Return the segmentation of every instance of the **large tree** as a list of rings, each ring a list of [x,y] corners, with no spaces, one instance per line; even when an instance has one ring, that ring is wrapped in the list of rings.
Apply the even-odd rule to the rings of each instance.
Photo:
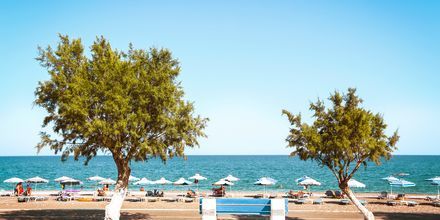
[[[385,133],[387,127],[381,114],[375,114],[361,106],[362,101],[356,94],[356,89],[350,88],[346,94],[335,92],[328,98],[333,106],[326,108],[324,101],[319,100],[310,104],[310,109],[313,113],[314,122],[310,124],[302,123],[301,114],[295,115],[285,110],[282,111],[288,118],[291,124],[290,133],[287,138],[288,146],[295,149],[290,156],[298,156],[302,160],[311,160],[315,161],[322,166],[328,167],[336,178],[338,182],[339,187],[362,213],[366,219],[374,219],[374,215],[359,202],[348,186],[348,182],[362,165],[367,167],[368,162],[373,162],[380,166],[382,158],[389,160],[392,152],[396,149],[396,144],[399,138],[397,131],[392,135],[388,137]]]
[[[62,160],[66,160],[72,154],[75,160],[85,157],[85,164],[100,152],[110,154],[113,158],[118,171],[116,191],[125,191],[131,171],[130,161],[145,161],[151,158],[158,157],[164,161],[175,156],[184,156],[184,148],[198,146],[197,137],[206,136],[203,132],[207,119],[194,115],[194,104],[184,100],[184,92],[177,78],[180,72],[179,62],[174,58],[169,50],[153,48],[146,50],[133,48],[131,43],[127,52],[112,49],[110,43],[102,37],[98,37],[90,48],[90,53],[86,53],[80,39],[71,39],[67,36],[60,35],[60,41],[54,50],[49,45],[46,49],[39,48],[38,60],[42,67],[46,68],[50,76],[48,80],[39,82],[35,92],[36,97],[35,104],[44,108],[48,113],[43,122],[43,127],[49,127],[51,132],[41,132],[41,142],[37,145],[38,151],[46,146],[62,155]]]

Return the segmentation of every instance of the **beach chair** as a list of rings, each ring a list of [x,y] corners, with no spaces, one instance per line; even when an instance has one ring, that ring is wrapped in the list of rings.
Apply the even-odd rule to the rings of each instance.
[[[428,196],[424,199],[428,201],[433,201],[437,200],[437,197],[435,196]]]
[[[321,205],[324,204],[324,201],[320,198],[318,199],[313,200],[313,204]]]
[[[406,201],[406,205],[409,206],[414,207],[418,205],[419,203],[415,201]]]
[[[253,198],[258,199],[259,198],[263,198],[264,196],[264,194],[260,194],[262,193],[258,194],[257,194],[253,196]]]
[[[149,198],[148,197],[147,202],[157,202],[158,199],[156,198]]]
[[[377,199],[388,199],[388,192],[384,191],[382,192],[378,195]]]
[[[327,197],[334,198],[336,197],[335,192],[331,190],[327,190],[325,193],[326,198]]]
[[[9,191],[1,190],[0,192],[0,196],[3,197],[8,197],[13,195],[14,194]]]
[[[153,197],[154,195],[153,191],[149,191],[151,190],[147,191],[146,195],[144,196],[149,197]]]
[[[185,198],[184,201],[186,203],[190,203],[194,202],[195,199],[193,198]]]
[[[301,198],[302,199],[297,199],[295,202],[295,204],[303,204],[307,203],[307,199]]]
[[[335,192],[335,197],[333,198],[341,199],[345,198],[344,197],[343,193],[342,193],[339,191],[335,191],[334,194]]]
[[[388,200],[386,204],[390,206],[397,206],[398,204],[396,201],[390,200],[389,201]]]
[[[17,200],[19,203],[23,202],[27,202],[31,201],[31,197],[29,196],[19,196],[18,195]]]
[[[216,220],[218,215],[243,215],[247,216],[251,215],[258,216],[270,216],[270,220],[284,220],[288,212],[288,204],[286,199],[234,199],[230,198],[226,199],[222,198],[221,199],[209,198],[200,198],[199,212],[202,216],[202,220]]]
[[[125,201],[134,202],[143,202],[146,200],[143,198],[137,197],[134,197],[130,198],[126,198]]]
[[[269,199],[272,199],[277,198],[277,195],[271,194],[269,195]]]
[[[398,194],[396,198],[394,199],[397,200],[405,200],[406,197],[405,194]]]
[[[61,201],[65,202],[74,200],[75,199],[71,196],[67,194],[63,194],[59,196],[56,198],[56,201]]]
[[[440,207],[440,201],[436,200],[438,201],[433,201],[432,204],[434,207]]]
[[[344,205],[349,205],[350,204],[350,200],[346,199],[341,199],[339,203],[339,204]]]

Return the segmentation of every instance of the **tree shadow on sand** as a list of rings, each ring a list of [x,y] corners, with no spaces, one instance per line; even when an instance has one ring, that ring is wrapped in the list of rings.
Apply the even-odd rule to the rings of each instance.
[[[378,212],[373,213],[375,214],[376,219],[387,220],[408,220],[412,219],[429,220],[436,220],[440,219],[440,213],[437,214],[433,213],[396,213]],[[253,216],[242,216],[232,215],[232,219],[242,220],[269,220],[270,218],[271,217]],[[308,218],[307,216],[303,217],[304,216],[298,217],[290,216],[285,218],[287,219],[285,220],[307,220]],[[325,219],[328,217],[322,216],[323,217],[310,216],[310,218],[315,219]],[[335,219],[335,216],[331,216],[328,218]],[[227,220],[231,219],[231,218],[226,218]],[[362,217],[358,218],[362,220]],[[218,218],[221,219],[223,218]]]
[[[33,219],[51,220],[58,219],[66,219],[70,220],[77,219],[104,219],[105,214],[105,210],[83,210],[61,209],[49,209],[45,210],[20,210],[8,211],[0,212],[0,219],[12,219],[16,220]],[[149,214],[145,213],[139,213],[121,212],[121,219],[125,220],[126,219],[130,220],[133,219],[153,219]]]
[[[375,212],[374,214],[376,218],[376,219],[391,220],[411,220],[415,219],[426,220],[436,220],[440,219],[440,210],[439,213],[395,213],[379,212]]]

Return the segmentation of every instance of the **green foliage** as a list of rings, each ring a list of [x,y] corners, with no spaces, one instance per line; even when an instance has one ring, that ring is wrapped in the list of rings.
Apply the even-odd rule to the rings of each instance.
[[[147,160],[152,157],[160,157],[164,162],[168,157],[179,156],[184,156],[184,148],[198,146],[197,137],[204,136],[203,130],[208,119],[194,116],[194,107],[192,103],[183,100],[184,92],[176,78],[180,72],[179,63],[168,50],[152,48],[148,50],[136,49],[130,44],[128,52],[124,52],[112,49],[108,41],[102,37],[98,38],[90,48],[91,54],[90,59],[85,55],[84,48],[80,39],[70,40],[68,36],[60,36],[60,41],[55,51],[50,46],[45,49],[39,48],[39,55],[37,59],[50,75],[50,80],[40,82],[35,92],[36,97],[35,104],[46,109],[48,114],[44,119],[43,127],[51,127],[55,135],[50,135],[46,132],[41,132],[41,141],[37,146],[38,150],[48,145],[56,153],[61,152],[63,161],[72,153],[76,160],[82,156],[86,158],[86,163],[100,152],[111,153],[115,159],[127,161],[134,160]]]
[[[392,153],[396,148],[396,144],[399,138],[397,131],[390,137],[385,135],[385,130],[387,126],[384,121],[382,115],[373,113],[361,107],[362,100],[356,94],[356,89],[350,88],[347,94],[343,94],[336,92],[329,97],[332,107],[327,109],[321,100],[310,104],[310,110],[313,111],[314,122],[310,125],[302,122],[300,114],[295,115],[283,109],[283,114],[287,116],[291,124],[290,133],[286,139],[289,147],[295,148],[290,156],[298,156],[302,160],[312,160],[316,161],[323,166],[327,166],[331,170],[338,180],[340,184],[348,181],[359,168],[362,165],[367,166],[367,161],[371,161],[379,165],[382,158],[389,159]]]

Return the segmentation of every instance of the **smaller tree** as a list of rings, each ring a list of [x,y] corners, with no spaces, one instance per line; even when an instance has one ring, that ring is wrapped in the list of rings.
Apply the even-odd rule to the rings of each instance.
[[[301,119],[301,114],[295,115],[285,110],[281,112],[286,115],[291,124],[290,133],[287,138],[288,147],[295,148],[290,156],[298,156],[302,160],[312,160],[318,162],[319,165],[328,167],[336,178],[338,182],[339,187],[362,213],[366,219],[374,219],[374,215],[359,202],[348,186],[348,182],[362,165],[366,168],[369,161],[374,163],[380,166],[382,157],[387,160],[391,158],[391,154],[396,148],[396,144],[399,139],[398,133],[396,130],[393,135],[389,137],[385,134],[386,125],[381,114],[374,114],[370,111],[366,110],[360,106],[363,101],[356,94],[356,89],[350,87],[347,94],[342,94],[337,91],[329,97],[333,107],[326,109],[325,104],[319,98],[317,102],[310,104],[310,109],[313,113],[314,122],[311,124],[303,123]]]

